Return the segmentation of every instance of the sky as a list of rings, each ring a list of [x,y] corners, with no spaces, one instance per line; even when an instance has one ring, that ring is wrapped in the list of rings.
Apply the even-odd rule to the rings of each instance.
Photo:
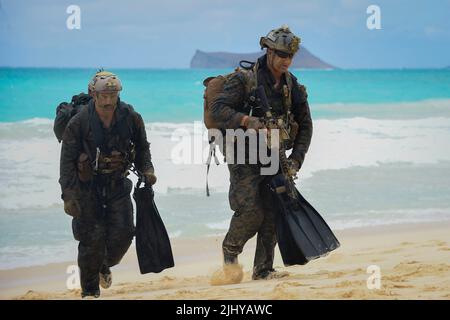
[[[27,0],[0,0],[0,66],[23,67],[82,67],[91,68],[101,66],[112,68],[188,68],[191,59],[197,49],[204,51],[223,51],[244,53],[260,51],[259,38],[282,24],[288,24],[293,32],[302,38],[302,43],[308,50],[328,63],[341,68],[438,68],[450,66],[450,0],[409,1],[405,0],[289,0],[277,1],[255,0],[194,0],[190,1],[176,0],[155,1],[121,0]],[[380,9],[381,29],[368,30],[366,22],[369,16],[367,9],[369,5],[377,5]],[[67,29],[66,22],[70,15],[66,11],[70,4],[80,7],[80,29]]]

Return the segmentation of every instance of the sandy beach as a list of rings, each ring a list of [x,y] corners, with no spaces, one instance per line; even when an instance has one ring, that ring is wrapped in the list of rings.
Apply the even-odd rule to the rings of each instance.
[[[275,266],[277,270],[289,272],[289,276],[281,279],[251,281],[251,272],[255,243],[254,238],[247,244],[240,258],[244,271],[244,277],[241,283],[226,285],[211,285],[211,276],[221,268],[221,243],[223,236],[193,239],[174,239],[172,243],[175,257],[176,267],[157,274],[140,275],[134,247],[131,247],[121,264],[113,268],[113,284],[111,288],[102,291],[101,299],[450,299],[450,222],[437,223],[382,226],[367,228],[350,229],[336,232],[342,246],[328,256],[311,262],[304,266],[283,267],[280,255],[277,248]],[[67,290],[67,283],[71,275],[66,270],[76,262],[69,262],[0,271],[0,299],[79,299],[80,289]],[[380,288],[368,288],[368,266],[374,266],[380,270]]]

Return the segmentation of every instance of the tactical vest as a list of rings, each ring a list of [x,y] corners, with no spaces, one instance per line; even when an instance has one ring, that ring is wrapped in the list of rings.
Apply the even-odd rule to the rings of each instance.
[[[237,68],[230,74],[206,78],[203,82],[205,87],[204,96],[204,123],[207,129],[220,129],[218,124],[214,120],[211,114],[211,107],[216,97],[221,93],[226,82],[234,75],[238,72],[243,75],[245,90],[244,105],[241,111],[251,116],[263,116],[254,113],[258,107],[258,103],[256,95],[258,84],[258,77],[259,63],[255,62],[251,68],[243,68],[240,62],[241,68]],[[281,103],[281,112],[275,112],[280,115],[280,118],[286,129],[281,130],[281,139],[285,140],[286,149],[291,149],[298,131],[298,125],[295,121],[291,112],[292,104],[292,91],[294,83],[291,73],[287,72],[285,75],[286,84],[282,88],[282,100],[275,103]],[[216,145],[213,139],[209,136],[210,148],[208,158],[206,162],[207,167],[206,174],[206,195],[210,196],[208,181],[208,176],[212,158],[218,166],[219,161],[216,155]],[[224,153],[223,146],[218,146],[222,153]],[[274,101],[268,101],[271,102],[271,109],[276,106],[272,105]]]
[[[119,101],[117,112],[117,120],[109,130],[103,129],[101,122],[95,111],[95,107],[92,100],[83,112],[81,122],[81,140],[82,146],[88,157],[93,174],[106,175],[113,174],[118,177],[126,175],[129,168],[135,157],[134,142],[132,141],[134,134],[134,126],[131,114],[134,110],[131,106]],[[89,140],[93,141],[93,148],[88,142]]]
[[[211,108],[215,99],[223,90],[224,85],[231,77],[237,73],[243,74],[243,76],[245,87],[245,93],[243,110],[239,110],[247,114],[258,116],[254,113],[257,106],[256,91],[258,84],[258,75],[259,63],[257,62],[250,68],[237,68],[231,73],[214,77],[209,77],[204,80],[203,83],[205,87],[204,96],[204,122],[207,129],[220,128],[211,116]],[[288,72],[285,77],[287,84],[283,86],[282,95],[283,113],[286,117],[287,120],[291,112],[292,102],[292,94],[293,82],[292,75]]]

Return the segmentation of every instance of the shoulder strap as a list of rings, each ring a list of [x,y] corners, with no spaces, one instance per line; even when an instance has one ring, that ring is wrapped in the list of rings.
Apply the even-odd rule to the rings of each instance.
[[[81,142],[82,146],[90,161],[93,162],[94,158],[87,143],[87,139],[89,131],[90,122],[89,111],[89,103],[87,106],[81,109],[79,117],[80,116],[81,117],[80,121],[81,125],[81,136],[80,134]]]
[[[247,101],[251,93],[252,92],[256,90],[258,83],[258,72],[259,64],[257,61],[252,68],[248,70],[244,69],[239,69],[238,71],[242,73],[244,77],[245,81],[245,93],[246,99]]]
[[[133,128],[134,122],[132,118],[133,108],[129,105],[123,102],[120,102],[120,106],[122,114],[122,116],[120,120],[117,124],[118,133],[122,139],[127,140],[128,140],[132,139],[134,132],[134,126]]]
[[[293,76],[290,72],[286,72],[285,74],[286,84],[283,89],[283,103],[285,108],[285,112],[289,113],[291,109],[292,105],[292,92],[294,84],[294,81]]]
[[[291,91],[293,87],[293,77],[291,73],[289,72],[287,72],[286,75],[286,80],[289,90]]]
[[[102,152],[106,152],[106,150],[103,150],[104,146],[104,138],[103,131],[101,127],[100,119],[99,119],[97,113],[96,115],[94,104],[90,103],[88,108],[89,114],[89,127],[92,132],[95,145],[95,147],[100,149]]]
[[[121,139],[128,140],[132,139],[133,133],[133,129],[131,123],[130,114],[132,110],[131,106],[119,101],[118,106],[120,108],[119,113],[119,117],[116,124],[114,125],[113,130],[115,130],[115,134],[119,135]],[[92,132],[96,148],[100,148],[102,152],[108,153],[108,150],[105,149],[104,142],[104,135],[100,120],[97,115],[95,111],[94,104],[90,103],[88,108],[89,114],[89,127]]]

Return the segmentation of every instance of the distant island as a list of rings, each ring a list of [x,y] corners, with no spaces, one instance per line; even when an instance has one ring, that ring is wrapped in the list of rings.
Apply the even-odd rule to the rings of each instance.
[[[224,52],[205,52],[197,49],[190,63],[190,68],[214,68],[219,69],[230,68],[234,68],[238,66],[240,60],[254,61],[265,53],[262,51],[254,53],[241,53],[243,54]],[[337,68],[323,61],[308,51],[306,48],[302,47],[299,52],[294,58],[291,68],[323,69],[334,69]]]

